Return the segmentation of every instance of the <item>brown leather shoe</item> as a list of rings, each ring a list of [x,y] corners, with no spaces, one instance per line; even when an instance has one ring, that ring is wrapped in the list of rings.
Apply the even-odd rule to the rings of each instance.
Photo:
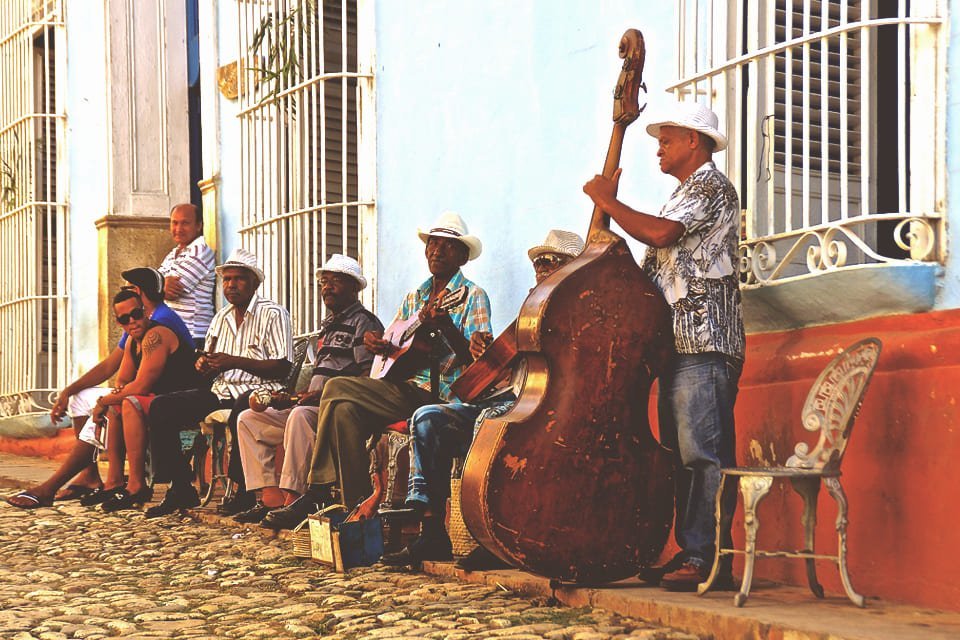
[[[695,592],[699,584],[705,580],[707,576],[707,569],[687,561],[682,564],[678,569],[664,575],[660,582],[660,586],[668,591],[685,592]]]
[[[681,553],[677,553],[668,561],[658,565],[651,565],[641,567],[638,573],[638,577],[641,581],[654,586],[658,586],[664,575],[678,569],[683,563],[683,559]]]

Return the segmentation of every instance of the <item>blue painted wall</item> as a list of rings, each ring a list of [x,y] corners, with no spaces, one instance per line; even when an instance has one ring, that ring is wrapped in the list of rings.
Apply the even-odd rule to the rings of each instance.
[[[663,89],[675,76],[674,3],[515,1],[428,2],[378,2],[376,6],[378,179],[378,314],[390,318],[406,292],[428,276],[416,227],[428,227],[442,210],[456,209],[485,244],[483,254],[465,267],[465,273],[488,291],[492,300],[495,330],[511,322],[534,279],[525,249],[541,242],[549,228],[564,228],[585,234],[593,206],[580,189],[585,181],[601,170],[611,132],[612,90],[619,71],[618,42],[626,28],[635,27],[644,32],[648,52],[645,74],[652,104],[668,99]],[[655,142],[643,130],[643,116],[628,132],[623,154],[621,196],[639,209],[657,211],[676,183],[657,169]]]
[[[109,117],[106,82],[106,27],[103,3],[89,3],[80,10],[65,11],[67,38],[67,85],[65,93],[66,133],[67,188],[69,243],[69,275],[68,287],[71,321],[72,368],[65,377],[71,381],[99,361],[97,337],[98,333],[97,300],[98,263],[93,257],[97,255],[98,232],[93,222],[109,213],[110,206],[110,161],[105,141],[109,139]],[[80,9],[72,4],[67,9]]]

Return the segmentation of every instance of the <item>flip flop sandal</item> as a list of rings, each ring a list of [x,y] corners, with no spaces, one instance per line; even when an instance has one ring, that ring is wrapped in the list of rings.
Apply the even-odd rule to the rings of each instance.
[[[64,501],[80,499],[95,492],[103,487],[91,487],[73,484],[69,484],[55,497],[55,501]]]
[[[27,491],[23,491],[15,495],[8,497],[6,500],[7,503],[17,508],[28,510],[36,509],[42,507],[52,507],[52,501],[44,501],[35,495]],[[24,504],[17,504],[14,500],[18,498],[22,498],[31,501],[31,502]]]

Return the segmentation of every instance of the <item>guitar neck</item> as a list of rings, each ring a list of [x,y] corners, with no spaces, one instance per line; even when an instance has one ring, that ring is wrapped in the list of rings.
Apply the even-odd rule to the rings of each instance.
[[[619,166],[622,153],[623,144],[626,128],[629,123],[615,122],[604,165],[602,175],[607,178],[611,178]],[[600,230],[610,230],[610,217],[596,205],[593,211],[587,237]]]

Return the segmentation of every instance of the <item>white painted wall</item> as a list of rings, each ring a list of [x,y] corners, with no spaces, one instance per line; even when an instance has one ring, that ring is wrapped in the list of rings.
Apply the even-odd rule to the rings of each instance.
[[[465,274],[486,289],[491,298],[496,331],[512,321],[534,278],[525,249],[541,242],[549,228],[564,228],[585,234],[593,206],[580,189],[585,181],[601,170],[611,132],[612,92],[621,65],[616,51],[622,33],[631,26],[643,31],[648,51],[644,76],[653,101],[667,99],[664,88],[675,76],[674,3],[591,1],[422,0],[416,3],[380,1],[377,5],[378,218],[378,315],[389,321],[405,293],[428,276],[416,227],[428,227],[442,210],[456,209],[485,244],[483,255],[465,267]],[[643,131],[644,115],[628,131],[623,154],[621,196],[637,208],[656,212],[676,183],[657,169],[654,141]]]
[[[951,309],[960,307],[960,257],[957,252],[960,245],[960,208],[951,196],[960,193],[960,144],[956,144],[960,136],[960,83],[955,73],[948,73],[947,77],[946,138],[947,190],[947,216],[946,235],[947,256],[942,282],[936,305],[936,309]],[[949,4],[950,36],[947,51],[947,69],[960,69],[960,1],[952,0]]]
[[[213,161],[218,164],[221,178],[219,190],[220,260],[224,260],[234,248],[239,247],[239,236],[241,205],[240,159],[241,155],[240,137],[239,101],[227,99],[217,90],[219,109],[219,158],[215,161],[204,157],[204,175],[211,175],[208,169]],[[238,60],[238,11],[236,2],[218,2],[217,6],[219,11],[218,34],[219,59],[212,68],[205,57],[201,57],[201,71],[204,75],[203,82],[216,82],[215,77],[216,68]],[[204,26],[201,22],[201,42],[204,38],[203,32]],[[206,112],[207,106],[201,108]]]
[[[69,281],[72,345],[71,370],[67,372],[67,379],[72,380],[99,361],[98,347],[97,290],[98,272],[97,257],[98,234],[93,222],[106,215],[110,209],[109,115],[106,79],[106,20],[103,4],[72,0],[65,3],[67,46],[65,106],[66,116],[66,134],[65,157],[68,168],[67,200],[69,207],[70,276]]]

